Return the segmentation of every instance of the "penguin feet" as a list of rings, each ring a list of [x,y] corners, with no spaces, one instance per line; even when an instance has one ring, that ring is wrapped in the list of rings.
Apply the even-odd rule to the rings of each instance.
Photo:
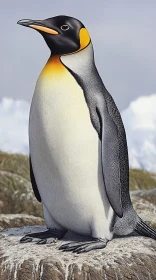
[[[66,231],[64,231],[56,229],[48,229],[47,231],[43,232],[34,233],[25,235],[20,241],[22,243],[32,242],[33,241],[37,243],[38,244],[43,244],[56,243],[58,239],[60,239],[65,235]]]
[[[107,239],[95,238],[94,238],[90,241],[86,241],[80,242],[82,241],[77,242],[73,242],[62,245],[59,248],[59,250],[67,251],[71,251],[76,253],[78,254],[84,252],[88,252],[92,250],[105,248],[108,242],[108,240]]]

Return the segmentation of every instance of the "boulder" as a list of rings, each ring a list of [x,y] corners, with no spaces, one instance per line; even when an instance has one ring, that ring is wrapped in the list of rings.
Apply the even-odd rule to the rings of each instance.
[[[38,245],[35,243],[20,243],[19,241],[22,236],[27,233],[41,231],[45,230],[45,227],[32,226],[32,227],[17,228],[6,230],[0,234],[0,279],[3,280],[120,280],[124,279],[131,280],[156,280],[156,241],[145,237],[135,236],[120,238],[116,238],[109,242],[106,248],[89,252],[87,253],[78,254],[70,252],[63,252],[58,249],[61,244],[75,240],[80,240],[82,238],[71,233],[68,233],[63,240],[57,242],[52,244]]]
[[[156,205],[156,188],[149,190],[136,190],[131,192],[132,198],[132,200],[135,196],[136,200],[143,199],[148,201],[148,202],[153,204]]]
[[[20,227],[28,225],[44,225],[45,223],[43,219],[39,217],[31,216],[33,215],[19,214],[0,214],[0,231],[1,231],[7,228]]]
[[[152,189],[154,190],[143,190],[133,191],[132,190],[131,195],[133,206],[139,216],[151,226],[156,229],[156,189]]]

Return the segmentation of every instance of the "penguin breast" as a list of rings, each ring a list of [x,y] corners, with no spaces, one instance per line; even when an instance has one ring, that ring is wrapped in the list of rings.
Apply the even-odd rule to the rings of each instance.
[[[37,83],[31,106],[30,115],[29,131],[30,145],[30,151],[33,169],[38,188],[43,202],[49,211],[58,222],[67,228],[83,234],[90,234],[92,220],[95,215],[100,215],[101,218],[105,219],[105,207],[109,207],[108,201],[106,196],[102,174],[100,142],[96,131],[92,125],[90,117],[89,110],[84,97],[83,91],[71,74],[65,69],[61,69],[61,73],[54,70],[51,76],[48,71],[42,73]]]

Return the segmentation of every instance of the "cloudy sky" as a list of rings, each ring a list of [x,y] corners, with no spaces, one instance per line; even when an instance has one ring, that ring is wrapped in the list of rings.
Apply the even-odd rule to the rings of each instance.
[[[127,136],[130,166],[134,168],[141,168],[150,171],[156,172],[156,128],[156,94],[144,96],[138,98],[131,102],[127,108],[122,111],[122,117],[125,127]],[[28,124],[30,104],[29,102],[20,100],[13,100],[12,98],[8,98],[4,97],[0,102],[0,150],[8,152],[20,153],[29,154],[28,131]]]
[[[49,51],[41,35],[35,31],[15,24],[20,19],[28,18],[33,19],[42,19],[61,14],[69,15],[76,17],[82,21],[90,32],[94,46],[96,63],[105,85],[113,96],[120,110],[122,110],[128,106],[130,101],[139,96],[148,95],[156,91],[156,37],[155,33],[156,27],[156,18],[155,14],[156,8],[156,0],[133,0],[129,1],[121,0],[102,0],[98,1],[82,0],[76,1],[70,0],[62,1],[42,0],[35,1],[29,0],[25,1],[17,0],[12,1],[6,0],[1,3],[0,16],[1,20],[0,67],[0,99],[4,96],[16,99],[23,99],[30,102],[33,92],[36,80],[49,55]]]

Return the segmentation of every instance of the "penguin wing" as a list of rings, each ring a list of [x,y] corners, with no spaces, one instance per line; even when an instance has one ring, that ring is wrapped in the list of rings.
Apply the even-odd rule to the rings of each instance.
[[[32,185],[33,190],[36,198],[40,203],[41,201],[41,197],[38,190],[36,182],[34,175],[31,161],[31,157],[29,156],[30,171],[30,177]]]
[[[129,193],[129,171],[128,154],[126,136],[124,126],[122,121],[121,116],[113,99],[111,95],[106,91],[100,98],[100,102],[97,102],[97,111],[100,123],[100,133],[102,148],[102,166],[105,185],[107,195],[111,205],[113,209],[119,217],[123,217],[122,201],[125,197],[121,197],[126,193]]]

